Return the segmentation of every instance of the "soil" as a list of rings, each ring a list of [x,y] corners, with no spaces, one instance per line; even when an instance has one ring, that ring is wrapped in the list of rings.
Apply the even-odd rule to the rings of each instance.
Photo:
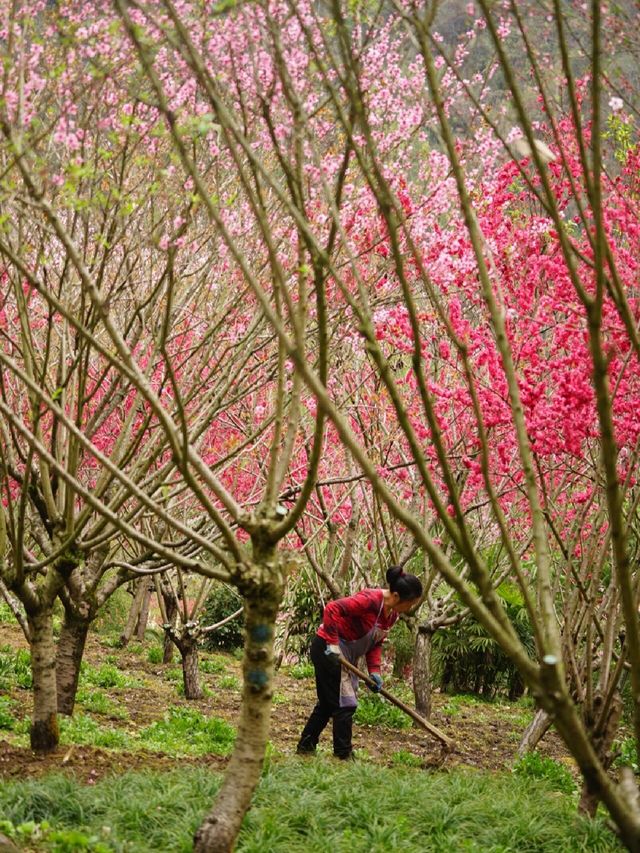
[[[393,729],[381,726],[354,725],[353,748],[368,760],[391,766],[398,752],[415,756],[412,762],[427,769],[436,767],[444,769],[463,766],[487,770],[500,770],[512,767],[520,738],[532,714],[520,704],[493,702],[466,704],[450,696],[436,693],[430,722],[454,741],[454,750],[446,754],[438,740],[420,728]],[[201,700],[189,701],[177,695],[175,683],[167,679],[167,670],[180,667],[178,654],[170,665],[148,663],[146,649],[140,653],[110,648],[100,636],[92,635],[88,641],[84,659],[94,667],[104,663],[107,655],[115,656],[120,669],[142,683],[140,687],[110,688],[108,694],[128,711],[127,723],[100,715],[93,715],[102,725],[125,726],[129,732],[146,726],[161,717],[170,705],[186,705],[236,724],[240,695],[237,689],[215,685],[221,675],[202,673],[201,678],[212,694]],[[0,738],[0,777],[25,779],[53,772],[69,773],[90,785],[107,775],[142,769],[167,770],[186,763],[223,770],[228,759],[213,755],[195,758],[181,758],[143,750],[124,751],[81,746],[61,746],[53,753],[42,755]],[[275,698],[270,739],[276,754],[293,754],[300,732],[315,701],[313,678],[295,679],[284,666],[276,675]],[[550,730],[539,746],[540,752],[561,761],[574,771],[573,761],[556,733]],[[18,626],[2,625],[1,642],[17,648],[27,647]],[[17,716],[29,716],[31,709],[31,691],[17,689],[10,695],[21,704]],[[228,655],[224,677],[235,676],[239,684],[241,676],[240,662]],[[392,693],[403,688],[399,682],[387,677],[385,685]],[[330,733],[327,729],[320,750],[330,754]]]

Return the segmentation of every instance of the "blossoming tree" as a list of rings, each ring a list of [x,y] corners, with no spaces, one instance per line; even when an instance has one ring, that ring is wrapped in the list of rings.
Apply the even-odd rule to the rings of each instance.
[[[38,252],[16,239],[0,243],[6,264],[125,380],[158,444],[158,465],[171,464],[170,494],[183,495],[188,524],[159,499],[164,483],[143,481],[111,469],[90,438],[86,449],[145,517],[195,542],[216,566],[190,554],[188,568],[231,581],[246,598],[245,688],[237,745],[217,802],[196,836],[196,850],[230,850],[259,775],[268,728],[273,632],[287,561],[281,544],[298,526],[327,458],[358,467],[378,501],[411,535],[433,568],[517,665],[531,693],[565,740],[585,779],[584,810],[603,800],[629,849],[640,848],[640,812],[634,780],[609,775],[610,745],[619,718],[621,679],[630,672],[637,739],[640,743],[640,633],[635,566],[638,370],[637,292],[637,154],[628,113],[618,110],[604,127],[607,78],[601,40],[620,32],[613,8],[604,28],[598,0],[581,20],[557,2],[541,26],[537,4],[479,2],[453,54],[438,30],[438,5],[396,0],[373,11],[363,4],[271,2],[204,7],[189,2],[117,0],[98,9],[72,3],[60,17],[44,6],[36,23],[78,50],[80,119],[73,118],[68,87],[47,104],[38,59],[23,49],[22,21],[7,42],[22,89],[4,101],[5,162],[12,178],[6,201],[28,210]],[[77,210],[78,185],[65,197],[65,174],[52,170],[51,139],[74,150],[82,181],[88,153],[101,159],[128,140],[137,142],[126,184],[140,176],[144,199],[124,215],[110,258],[105,279],[82,245],[82,226],[98,245],[105,232],[83,205]],[[535,655],[525,649],[495,590],[505,579],[517,587],[534,630]],[[69,431],[74,420],[38,385],[5,361],[12,377]],[[65,469],[39,438],[40,414],[21,433],[31,454],[64,479]],[[40,245],[71,278],[60,297],[48,287]],[[224,352],[238,353],[222,395],[209,394]],[[141,525],[120,522],[120,532],[154,552],[153,539]],[[590,71],[577,80],[570,54],[578,50]],[[479,42],[495,52],[488,64],[473,59]],[[100,494],[91,507],[116,524]],[[83,106],[113,107],[95,122]],[[126,318],[145,316],[140,340]],[[158,557],[172,559],[175,550],[155,541]],[[234,382],[246,390],[235,412]],[[618,87],[610,96],[626,102],[630,90]],[[17,430],[19,421],[7,404],[2,411]],[[112,137],[97,145],[101,121]],[[206,532],[192,522],[197,513],[206,519]],[[39,108],[14,118],[32,100]],[[281,494],[294,497],[284,513]]]

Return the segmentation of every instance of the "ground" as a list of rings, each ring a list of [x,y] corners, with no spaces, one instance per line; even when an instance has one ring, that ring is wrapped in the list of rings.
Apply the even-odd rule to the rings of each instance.
[[[482,702],[469,698],[436,694],[431,722],[455,742],[455,750],[445,755],[440,744],[433,736],[418,728],[393,729],[377,725],[354,725],[354,748],[364,760],[390,765],[404,761],[426,768],[440,767],[444,769],[462,765],[489,770],[508,768],[512,765],[522,733],[531,717],[532,710],[524,703]],[[189,702],[178,695],[175,679],[178,657],[169,665],[148,662],[148,646],[135,646],[133,650],[117,650],[94,634],[89,639],[84,660],[96,668],[106,660],[116,661],[119,669],[135,678],[138,686],[109,688],[108,694],[121,711],[126,708],[126,722],[103,713],[95,717],[102,725],[123,726],[130,732],[143,727],[160,718],[170,705],[185,705],[235,724],[239,703],[240,662],[230,655],[224,659],[224,673],[203,673],[202,678],[211,693],[205,699]],[[50,755],[37,755],[8,736],[7,740],[0,739],[0,776],[22,779],[55,771],[72,772],[78,778],[91,783],[108,774],[134,769],[168,769],[187,762],[223,770],[227,759],[216,756],[182,758],[149,751],[124,751],[80,745],[64,745]],[[271,737],[274,753],[293,754],[301,730],[315,700],[313,678],[293,678],[286,666],[277,673]],[[550,731],[540,746],[541,752],[563,762],[573,770],[572,760],[555,732]],[[27,647],[18,626],[2,624],[0,646]],[[17,716],[29,716],[31,695],[29,690],[14,689],[11,696],[20,703]],[[384,685],[407,701],[410,694],[406,684],[388,679]],[[330,735],[327,731],[320,748],[330,752]],[[173,681],[168,678],[173,670]]]

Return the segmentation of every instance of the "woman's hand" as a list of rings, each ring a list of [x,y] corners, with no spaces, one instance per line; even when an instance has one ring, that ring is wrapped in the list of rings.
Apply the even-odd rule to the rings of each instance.
[[[375,683],[373,684],[366,683],[371,691],[375,693],[379,693],[382,688],[383,684],[383,680],[379,673],[370,673],[369,678]]]

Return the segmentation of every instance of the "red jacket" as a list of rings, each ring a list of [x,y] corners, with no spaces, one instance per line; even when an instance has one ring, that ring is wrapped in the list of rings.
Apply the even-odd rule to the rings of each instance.
[[[383,589],[364,589],[351,596],[328,602],[324,609],[323,621],[318,630],[318,635],[326,640],[328,644],[338,645],[339,640],[352,641],[361,638],[371,630],[377,622],[378,629],[387,632],[398,619],[398,614],[392,610],[387,617],[381,607],[383,599]],[[369,673],[380,672],[381,660],[381,648],[384,638],[376,643],[365,656]]]

